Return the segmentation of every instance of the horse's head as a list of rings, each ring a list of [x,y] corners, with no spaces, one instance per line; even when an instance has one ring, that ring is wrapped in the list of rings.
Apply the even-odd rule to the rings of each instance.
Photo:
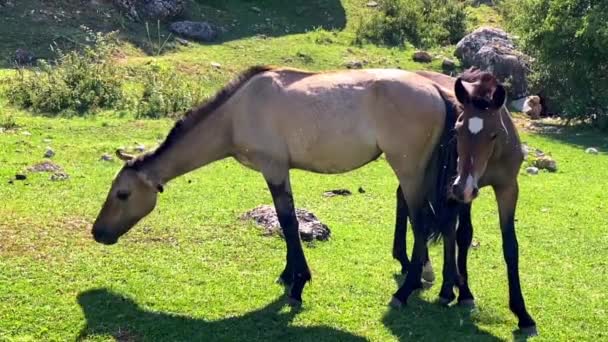
[[[478,194],[478,181],[484,175],[489,160],[493,153],[498,135],[504,130],[501,111],[506,99],[506,92],[503,86],[499,84],[494,76],[487,72],[469,71],[455,81],[455,93],[458,100],[462,105],[462,111],[459,116],[456,124],[458,153],[458,174],[452,186],[452,194],[457,200],[468,203],[472,201]]]
[[[117,242],[118,238],[127,232],[141,219],[152,211],[155,207],[158,193],[163,191],[162,185],[151,180],[146,174],[134,167],[131,161],[134,157],[126,154],[119,150],[117,154],[120,159],[127,161],[125,165],[116,176],[113,182],[104,204],[93,226],[92,232],[94,239],[98,242],[106,244],[113,244]]]

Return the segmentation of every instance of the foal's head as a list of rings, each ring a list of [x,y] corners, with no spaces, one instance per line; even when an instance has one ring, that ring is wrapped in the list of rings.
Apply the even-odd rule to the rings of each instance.
[[[142,218],[151,212],[155,207],[158,193],[163,191],[162,185],[155,183],[146,175],[137,169],[131,161],[135,158],[117,150],[117,154],[120,159],[127,161],[127,163],[118,173],[113,182],[104,204],[93,226],[92,231],[95,241],[106,244],[113,244],[117,242],[118,238],[127,232]]]
[[[469,70],[457,79],[455,85],[455,94],[462,107],[462,111],[456,123],[458,154],[458,175],[452,186],[452,194],[456,199],[467,203],[472,201],[478,195],[478,181],[484,174],[489,160],[494,150],[497,138],[500,132],[504,130],[501,114],[501,109],[506,99],[506,92],[503,86],[499,84],[495,77],[489,73],[476,70]]]

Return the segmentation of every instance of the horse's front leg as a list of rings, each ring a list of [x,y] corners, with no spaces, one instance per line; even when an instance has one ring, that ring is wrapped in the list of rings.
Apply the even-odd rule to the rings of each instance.
[[[281,226],[287,247],[286,266],[280,278],[284,285],[291,287],[289,295],[291,305],[300,305],[302,302],[302,292],[305,285],[312,278],[308,267],[300,240],[299,231],[299,225],[297,219],[288,176],[278,183],[267,176],[267,181],[268,187],[272,195],[279,222]]]
[[[458,304],[462,306],[474,307],[474,297],[468,285],[468,274],[467,263],[468,251],[470,247],[473,235],[473,228],[471,220],[471,203],[467,204],[461,204],[459,212],[458,225],[456,236],[458,251],[457,261],[458,275],[458,285],[459,289]]]
[[[515,213],[518,196],[518,186],[516,182],[507,186],[495,186],[494,189],[498,205],[502,237],[504,258],[507,266],[507,270],[509,287],[509,305],[512,312],[517,316],[519,321],[518,325],[522,333],[532,336],[537,334],[536,324],[526,309],[521,289],[518,266],[518,245],[514,223]]]
[[[439,302],[444,305],[448,305],[450,303],[456,298],[453,289],[457,278],[456,255],[456,230],[455,228],[458,211],[458,204],[450,200],[446,207],[446,212],[441,214],[439,222],[439,227],[442,231],[444,250],[443,281],[441,290],[439,296]]]

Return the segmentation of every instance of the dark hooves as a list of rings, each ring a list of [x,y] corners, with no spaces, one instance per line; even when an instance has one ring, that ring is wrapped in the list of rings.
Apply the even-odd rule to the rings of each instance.
[[[291,297],[288,297],[288,304],[290,307],[298,309],[302,307],[302,301]]]
[[[538,331],[536,325],[534,325],[532,326],[519,328],[519,330],[517,330],[517,333],[526,337],[531,337],[538,336]]]
[[[449,306],[454,300],[454,298],[446,298],[439,296],[437,300],[437,303],[443,306]]]
[[[475,300],[473,299],[463,299],[458,301],[458,306],[462,307],[463,308],[467,308],[472,309],[476,307]]]
[[[395,309],[400,309],[405,306],[404,303],[400,302],[402,301],[393,296],[391,299],[390,303],[389,301],[389,306]]]

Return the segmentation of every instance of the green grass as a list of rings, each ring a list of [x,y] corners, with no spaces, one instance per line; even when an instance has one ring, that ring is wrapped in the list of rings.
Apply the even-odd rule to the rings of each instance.
[[[327,176],[295,171],[293,177],[296,205],[310,209],[332,227],[332,241],[308,245],[306,252],[315,280],[305,288],[303,312],[295,313],[283,305],[281,288],[273,282],[284,265],[284,241],[265,236],[251,224],[237,220],[241,213],[259,204],[272,202],[261,176],[228,159],[179,178],[167,186],[155,211],[113,247],[100,246],[91,239],[90,226],[120,165],[98,161],[101,154],[137,142],[153,147],[172,124],[168,121],[135,121],[102,116],[94,119],[45,119],[17,113],[14,119],[19,128],[15,133],[0,133],[0,257],[0,340],[70,340],[82,334],[91,340],[131,337],[136,340],[195,340],[236,339],[265,340],[277,338],[313,340],[366,338],[372,340],[509,340],[517,321],[507,308],[507,287],[495,206],[490,189],[484,189],[474,208],[475,237],[481,244],[470,255],[471,285],[478,300],[479,310],[471,314],[456,308],[444,309],[433,303],[439,286],[410,300],[410,306],[398,313],[385,305],[396,288],[395,277],[400,267],[390,256],[396,180],[384,161],[375,162],[359,170],[343,175]],[[520,272],[529,310],[538,321],[542,341],[605,339],[606,293],[601,285],[606,279],[605,199],[607,156],[588,156],[579,144],[606,147],[606,139],[585,131],[577,131],[555,138],[524,134],[524,141],[553,155],[558,160],[560,172],[520,177],[521,191],[517,225],[521,249]],[[41,160],[47,144],[56,149],[55,161],[71,176],[66,182],[51,182],[48,174],[28,174],[27,181],[8,183],[15,173]],[[345,187],[355,191],[361,185],[368,192],[345,198],[323,198],[323,190]],[[441,267],[441,247],[430,249],[438,271]],[[32,136],[21,135],[26,129]]]
[[[152,148],[171,128],[170,120],[133,121],[131,113],[106,112],[84,118],[46,118],[15,110],[0,95],[0,128],[19,127],[0,134],[0,341],[118,340],[122,341],[191,340],[347,340],[364,339],[378,341],[510,340],[517,321],[508,309],[506,277],[495,205],[489,189],[484,189],[474,208],[475,239],[481,243],[470,255],[471,286],[479,305],[474,313],[433,304],[440,286],[411,297],[408,307],[399,312],[385,306],[397,286],[399,264],[391,258],[396,180],[383,159],[348,174],[329,176],[293,171],[293,183],[296,205],[310,209],[333,229],[330,242],[307,244],[305,249],[314,279],[304,290],[304,310],[295,313],[283,304],[282,290],[274,281],[284,266],[285,246],[280,238],[266,237],[252,224],[237,219],[244,211],[272,201],[261,176],[230,160],[219,162],[169,183],[155,211],[112,248],[93,242],[89,229],[121,164],[98,161],[102,153],[140,142]],[[522,135],[526,142],[555,156],[560,172],[520,177],[521,197],[517,217],[522,285],[529,309],[539,325],[540,341],[606,339],[606,311],[607,247],[605,193],[608,165],[606,155],[593,156],[584,153],[584,147],[595,146],[608,151],[608,139],[589,130],[568,130],[559,135]],[[202,15],[217,7],[224,12],[207,16],[220,22],[242,22],[220,44],[181,46],[155,59],[129,48],[121,63],[137,66],[152,61],[177,67],[182,73],[202,75],[204,86],[212,93],[236,73],[252,64],[278,64],[317,70],[341,68],[352,59],[368,61],[366,67],[439,68],[440,60],[427,66],[411,62],[411,49],[351,46],[357,24],[369,12],[365,0],[315,1],[315,6],[326,6],[328,13],[307,8],[299,15],[303,1],[285,9],[274,1],[200,1],[192,16]],[[12,30],[0,38],[0,50],[12,52],[19,42],[44,49],[51,36],[63,35],[78,39],[77,26],[81,23],[104,25],[96,13],[62,22],[17,20],[26,7],[41,1],[15,1],[21,12],[0,12],[0,27]],[[40,161],[47,145],[57,150],[54,159],[71,177],[65,182],[51,182],[49,173],[27,173],[28,180],[9,183],[15,174]],[[324,198],[322,192],[336,188],[348,188],[356,194],[346,198]],[[142,24],[124,32],[124,37],[135,43],[142,40]],[[437,272],[441,269],[441,245],[430,249]],[[276,24],[254,31],[253,25],[264,21],[267,14]],[[452,46],[433,51],[449,57]],[[262,8],[261,16],[248,9],[253,5]],[[220,69],[211,68],[211,61],[223,64]],[[0,69],[0,78],[13,72]],[[106,29],[115,28],[116,23],[108,22]],[[298,26],[284,33],[286,25]],[[354,191],[362,185],[365,195]],[[69,7],[69,1],[53,1]]]

